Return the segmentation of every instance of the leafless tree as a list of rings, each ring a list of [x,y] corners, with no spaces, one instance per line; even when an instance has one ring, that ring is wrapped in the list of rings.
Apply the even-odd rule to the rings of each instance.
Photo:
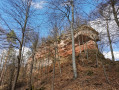
[[[25,34],[27,25],[28,24],[28,20],[30,17],[31,8],[30,10],[32,0],[16,0],[18,1],[12,0],[8,0],[8,2],[6,3],[5,1],[4,5],[6,6],[7,3],[9,7],[7,9],[3,8],[4,13],[5,13],[9,16],[15,21],[19,28],[22,33],[21,34],[20,40],[19,38],[17,35],[15,38],[19,44],[19,53],[17,57],[18,61],[18,65],[16,70],[15,73],[16,73],[14,78],[13,87],[12,85],[12,90],[15,90],[15,88],[19,75],[21,63],[22,55],[22,50],[24,43]],[[5,20],[4,18],[3,20],[5,23],[9,28],[11,30],[10,26]],[[14,38],[14,37],[10,37],[13,38]]]
[[[39,39],[39,35],[37,33],[33,32],[32,31],[31,35],[28,36],[31,36],[30,39],[32,43],[31,49],[32,51],[32,57],[31,55],[32,59],[30,66],[29,79],[28,85],[29,89],[30,90],[32,89],[32,77],[33,67],[35,59],[35,55],[37,48]]]
[[[50,8],[55,10],[59,12],[62,18],[63,17],[64,18],[65,16],[70,24],[71,29],[72,43],[72,61],[74,74],[74,78],[77,78],[77,72],[75,60],[75,53],[74,38],[74,1],[73,0],[69,1],[60,0],[62,1],[52,1],[48,3],[52,6],[48,8]],[[70,18],[70,17],[72,17],[71,21]]]
[[[99,13],[102,17],[102,19],[103,17],[106,23],[107,36],[109,41],[110,48],[112,57],[112,60],[115,61],[113,50],[112,46],[112,42],[109,29],[109,23],[108,25],[110,18],[111,20],[111,10],[109,6],[108,5],[106,9],[106,7],[102,7],[99,9]],[[104,10],[107,9],[109,10]]]

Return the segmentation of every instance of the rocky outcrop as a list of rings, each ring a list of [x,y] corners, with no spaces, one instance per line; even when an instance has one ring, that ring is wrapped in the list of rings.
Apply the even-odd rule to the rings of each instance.
[[[56,41],[55,43],[51,43],[51,40],[50,43],[44,44],[41,45],[37,51],[35,58],[38,60],[43,60],[47,58],[49,60],[55,56],[55,49],[57,46],[58,52],[57,52],[58,54],[57,58],[58,56],[63,57],[67,57],[71,55],[72,55],[72,43],[71,36],[70,32],[67,34],[65,34],[61,36],[60,40],[61,41],[56,44]],[[91,49],[95,50],[98,49],[96,42],[99,40],[98,33],[97,31],[96,31],[92,28],[89,26],[83,25],[81,26],[74,31],[75,46],[75,50],[76,56],[80,55],[78,54],[85,51]]]

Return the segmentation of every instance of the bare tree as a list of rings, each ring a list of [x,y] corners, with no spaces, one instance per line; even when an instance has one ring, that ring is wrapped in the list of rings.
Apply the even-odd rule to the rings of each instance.
[[[38,34],[36,33],[33,34],[33,31],[31,37],[32,47],[31,45],[32,53],[32,57],[31,55],[32,59],[30,66],[29,79],[28,85],[29,89],[30,90],[32,90],[32,77],[33,67],[35,59],[35,55],[38,44],[39,38]]]
[[[115,61],[113,50],[112,45],[112,41],[110,37],[109,27],[108,22],[108,19],[106,22],[107,26],[106,30],[107,28],[107,33],[109,42],[111,53],[113,62],[114,61]]]
[[[30,12],[31,8],[30,10],[32,0],[16,0],[18,1],[12,0],[8,0],[8,4],[10,4],[7,6],[10,6],[9,9],[4,9],[3,7],[3,11],[14,20],[19,27],[19,29],[20,29],[22,33],[20,38],[22,39],[19,39],[18,36],[14,37],[10,37],[12,38],[15,38],[19,44],[19,53],[17,57],[18,61],[18,65],[16,70],[15,73],[16,73],[14,78],[13,87],[12,85],[12,90],[15,90],[15,87],[19,76],[20,68],[21,64],[20,66],[21,62],[22,56],[22,48],[24,44],[24,41],[26,29],[28,22],[29,17],[30,19]],[[8,25],[7,23],[4,18],[3,20],[10,30],[11,30],[9,23]]]
[[[51,39],[48,37],[47,41],[48,39],[47,43],[51,44],[54,50],[53,57],[53,75],[52,86],[52,90],[54,90],[54,86],[55,74],[55,65],[58,60],[59,69],[60,73],[61,76],[61,73],[60,60],[58,47],[58,43],[60,39],[60,34],[59,36],[60,32],[60,29],[57,25],[57,21],[55,17],[55,21],[54,19],[55,23],[51,22],[51,23],[53,27],[51,28],[53,28],[51,32]],[[47,54],[51,55],[50,54],[49,50],[50,52],[50,48],[48,51],[49,53]],[[51,43],[48,42],[51,41]]]
[[[61,1],[57,2],[59,1],[54,1],[50,2],[51,5],[52,6],[48,8],[55,9],[59,12],[60,12],[60,16],[61,14],[64,19],[65,16],[70,24],[71,30],[72,44],[72,61],[74,74],[74,78],[77,78],[77,72],[75,58],[75,52],[74,39],[74,1],[73,0],[69,1],[66,1],[66,2],[63,0]],[[71,15],[72,19],[71,21],[70,19],[70,13],[72,16]]]
[[[111,11],[109,6],[105,6],[107,7],[102,7],[99,9],[99,13],[102,17],[106,23],[107,36],[109,41],[110,48],[112,57],[112,60],[115,61],[113,50],[112,46],[112,42],[109,30],[109,23],[108,25],[110,18],[111,20]],[[109,10],[104,10],[107,9]]]
[[[117,0],[110,0],[110,4],[112,8],[112,10],[114,17],[116,24],[117,22],[118,28],[119,26],[119,21],[118,14],[119,16],[118,12],[119,14],[119,1]]]
[[[7,78],[9,78],[9,80],[8,83],[9,81],[8,85],[9,89],[11,89],[12,81],[12,77],[14,73],[14,67],[11,67],[11,70],[9,70],[9,68],[6,67],[8,67],[10,63],[12,63],[11,66],[14,66],[15,64],[14,65],[15,54],[12,52],[15,52],[13,46],[13,44],[16,44],[16,38],[15,40],[16,35],[12,29],[11,32],[7,33],[6,37],[8,44],[8,52],[6,49],[6,55],[7,53],[5,60],[4,58],[4,62],[1,75],[0,79],[1,85],[3,83],[3,79],[5,79],[6,74],[5,76],[5,74],[7,70],[8,68],[8,72],[9,71],[13,71],[11,72],[10,73],[10,77],[6,77]],[[13,37],[15,38],[10,38]],[[12,59],[11,61],[9,60]]]
[[[99,5],[104,8],[105,7],[111,7],[111,12],[109,13],[112,13],[114,17],[113,19],[114,19],[118,27],[119,27],[119,21],[118,14],[119,16],[118,12],[119,14],[119,1],[117,0],[105,0],[103,1],[99,4]]]

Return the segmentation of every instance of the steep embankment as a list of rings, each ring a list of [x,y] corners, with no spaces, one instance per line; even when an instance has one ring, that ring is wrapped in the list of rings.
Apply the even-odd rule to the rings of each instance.
[[[74,80],[73,77],[72,62],[70,58],[65,59],[63,58],[64,63],[61,64],[62,73],[60,74],[59,70],[58,63],[56,63],[55,70],[54,88],[54,90],[119,90],[119,62],[113,62],[109,60],[105,59],[104,59],[103,55],[99,54],[98,55],[98,67],[96,67],[96,60],[95,53],[91,51],[93,53],[89,53],[89,57],[88,60],[85,58],[86,56],[83,52],[82,57],[77,57],[76,62],[77,68],[78,78]],[[52,86],[53,76],[53,67],[52,65],[46,68],[48,68],[47,71],[45,67],[41,70],[39,72],[39,76],[37,77],[33,86],[35,87],[35,90],[36,90],[37,87],[37,90],[51,90]],[[107,77],[108,77],[109,81],[109,84],[107,81],[105,76],[104,69],[105,69]],[[102,61],[104,65],[104,67],[103,68]]]

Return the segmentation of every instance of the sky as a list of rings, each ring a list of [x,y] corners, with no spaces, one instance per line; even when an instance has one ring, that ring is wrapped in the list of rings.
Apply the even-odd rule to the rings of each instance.
[[[31,8],[36,10],[36,14],[38,14],[37,16],[33,17],[32,17],[31,21],[33,21],[32,25],[36,27],[37,27],[37,31],[39,31],[41,36],[44,37],[46,37],[48,35],[49,31],[50,29],[51,31],[51,26],[49,24],[48,19],[49,21],[48,12],[50,12],[49,8],[48,10],[48,6],[47,4],[48,0],[36,0],[31,3]],[[96,3],[92,3],[92,0],[86,0],[86,3],[82,2],[84,3],[79,4],[81,8],[82,11],[79,12],[84,12],[88,14],[95,8]],[[13,28],[15,31],[18,26],[13,20],[12,18],[7,15],[2,11],[0,9],[0,13],[2,13],[1,15],[2,17],[7,19],[6,21],[8,22],[11,27],[12,30]],[[9,9],[9,5],[7,1],[8,0],[0,0],[0,8],[3,7],[4,7],[4,3],[7,3],[6,9],[8,7]],[[2,28],[7,29],[9,28],[7,26],[2,24],[3,25],[0,25]],[[18,30],[17,31],[17,33],[20,33]],[[85,14],[84,17],[86,16]],[[35,18],[35,22],[34,20]],[[7,2],[4,2],[5,1]]]
[[[103,53],[106,58],[110,58],[111,60],[111,55],[110,48],[109,44],[106,43],[109,43],[107,36],[106,26],[106,22],[101,18],[97,18],[99,19],[90,22],[90,26],[94,28],[95,30],[99,32],[100,41],[98,42],[98,46],[100,49],[101,50],[102,48]],[[119,29],[116,24],[114,20],[112,20],[108,23],[109,25],[109,31],[111,36],[112,44],[113,49],[115,58],[117,60],[119,60],[119,37],[115,36],[118,34],[119,34]],[[99,44],[104,43],[106,44],[103,44],[103,46]]]
[[[49,0],[36,0],[31,3],[31,8],[35,10],[37,12],[34,12],[38,15],[32,17],[30,22],[37,32],[38,31],[40,33],[40,37],[47,37],[49,35],[49,31],[52,29],[50,24],[50,20],[53,18],[49,18],[49,12],[51,12],[49,8],[48,10],[48,6],[47,1],[51,1]],[[84,18],[84,19],[88,17],[89,13],[95,9],[97,4],[102,0],[93,0],[95,1],[99,1],[94,3],[92,0],[87,0],[84,2],[80,2],[79,5],[79,10],[78,10],[81,14],[82,15],[78,15],[80,16]],[[21,35],[20,30],[16,30],[19,29],[19,26],[14,22],[12,18],[7,15],[1,10],[0,10],[0,14],[1,12],[0,17],[1,15],[4,19],[5,17],[5,19],[11,28],[11,29],[15,30],[15,31],[19,37],[19,39]],[[1,7],[8,8],[9,11],[9,2],[8,4],[6,0],[0,0],[0,9],[1,9],[3,8]],[[119,48],[116,47],[119,46],[119,43],[118,43],[115,45],[114,43],[113,47],[115,47],[114,52],[116,52],[116,54],[115,54],[118,59],[119,54],[118,56]],[[105,51],[104,49],[104,53],[107,58],[109,56],[110,58],[110,54],[109,50],[110,52],[109,46],[108,49],[107,47]],[[1,27],[4,29],[8,30],[8,28],[5,24],[1,22],[0,24],[0,28]],[[3,3],[6,3],[7,3],[8,7],[7,5],[6,7]],[[66,24],[64,21],[63,24]],[[96,29],[98,30],[100,29],[97,29],[97,26]],[[82,14],[83,12],[85,14]],[[6,2],[3,2],[5,1],[6,1]]]

